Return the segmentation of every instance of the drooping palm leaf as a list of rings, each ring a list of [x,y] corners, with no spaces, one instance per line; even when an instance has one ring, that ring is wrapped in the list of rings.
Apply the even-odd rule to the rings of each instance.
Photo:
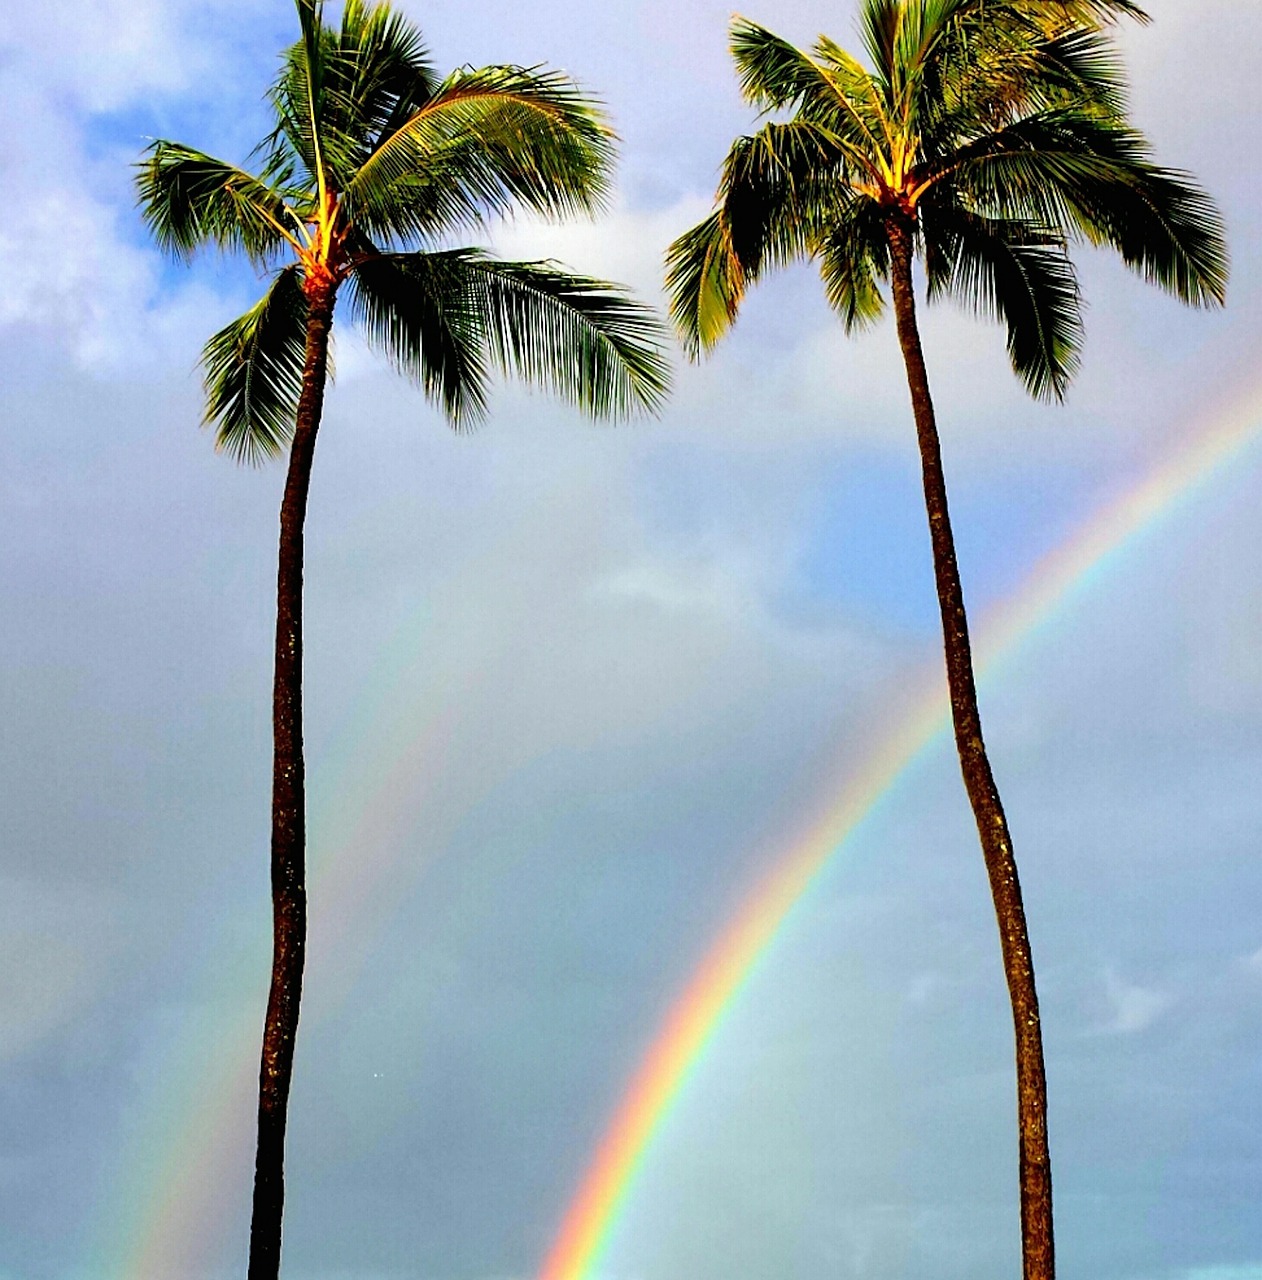
[[[1149,145],[1139,132],[1089,111],[1065,110],[1035,114],[963,150],[951,180],[975,201],[988,201],[1006,214],[1043,222],[1115,248],[1126,263],[1146,278],[1193,306],[1221,304],[1225,296],[1227,269],[1225,227],[1215,205],[1187,175],[1153,165]]]
[[[1035,398],[1062,398],[1077,368],[1082,342],[1081,300],[1076,275],[1061,235],[1036,224],[981,216],[955,204],[941,204],[924,220],[930,299],[952,295],[980,316],[1005,323],[1008,333],[1008,352],[1014,370]]]
[[[885,305],[880,282],[888,276],[889,254],[881,213],[871,200],[856,198],[838,204],[813,246],[817,256],[828,302],[840,319],[847,333],[856,333],[872,324],[883,314]]]
[[[301,285],[300,268],[292,265],[279,272],[266,294],[255,306],[208,339],[202,354],[206,400],[205,422],[215,428],[216,446],[239,460],[256,463],[280,454],[291,438],[302,381],[308,306]]]
[[[469,251],[456,250],[448,253],[376,254],[361,262],[351,275],[349,300],[352,313],[373,345],[383,352],[399,370],[415,380],[455,425],[478,420],[485,411],[489,373],[484,326],[465,285],[462,259]]]
[[[668,381],[668,367],[661,352],[658,324],[652,312],[608,283],[562,271],[555,264],[501,262],[475,249],[369,256],[353,272],[353,307],[370,339],[439,403],[455,426],[476,421],[485,410],[487,377],[492,367],[554,392],[599,416],[621,416],[656,405]]]
[[[785,123],[769,122],[755,134],[736,139],[723,163],[722,204],[714,214],[675,242],[667,252],[667,284],[673,316],[686,348],[692,354],[714,345],[731,324],[745,292],[764,271],[809,256],[826,219],[821,200],[824,191],[850,171],[848,151],[829,130],[799,117]]]

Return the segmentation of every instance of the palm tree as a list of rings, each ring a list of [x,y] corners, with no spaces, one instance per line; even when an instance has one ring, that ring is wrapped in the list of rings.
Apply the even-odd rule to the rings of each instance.
[[[346,0],[339,27],[324,22],[322,0],[296,0],[302,37],[286,52],[270,97],[276,127],[257,149],[257,175],[170,140],[153,141],[137,169],[142,215],[161,246],[182,259],[204,244],[243,253],[272,279],[261,301],[208,340],[203,352],[207,408],[219,447],[245,461],[290,454],[281,510],[273,703],[274,755],[271,845],[274,957],[261,1057],[257,1147],[249,1269],[252,1280],[276,1277],[280,1264],[284,1138],[302,979],[306,924],[302,661],[303,529],[328,367],[335,301],[345,287],[352,316],[398,369],[416,379],[456,427],[482,415],[491,371],[515,373],[562,394],[593,415],[619,415],[658,404],[668,385],[663,326],[617,287],[566,272],[555,264],[499,261],[477,248],[450,247],[453,238],[519,206],[550,218],[592,212],[606,196],[615,139],[596,104],[563,75],[541,68],[495,66],[436,76],[419,31],[387,5]]]
[[[929,301],[949,296],[1006,324],[1011,365],[1033,396],[1060,399],[1075,369],[1082,336],[1078,282],[1067,248],[1076,241],[1111,247],[1146,279],[1193,305],[1221,304],[1226,287],[1223,226],[1211,201],[1186,176],[1155,166],[1147,140],[1126,121],[1126,82],[1106,26],[1121,15],[1147,20],[1130,0],[863,0],[860,22],[867,65],[822,35],[809,54],[746,19],[733,20],[731,46],[745,99],[771,119],[732,145],[723,166],[715,212],[670,246],[667,271],[673,316],[692,357],[712,347],[732,323],[747,289],[769,269],[798,259],[818,262],[829,302],[849,333],[876,321],[885,307],[881,284],[889,283],[920,450],[956,745],[989,877],[1015,1025],[1023,1266],[1025,1280],[1050,1280],[1054,1273],[1051,1187],[1042,1038],[1031,951],[1010,834],[982,737],[964,600],[952,535],[938,434],[916,319],[913,259],[922,258]]]

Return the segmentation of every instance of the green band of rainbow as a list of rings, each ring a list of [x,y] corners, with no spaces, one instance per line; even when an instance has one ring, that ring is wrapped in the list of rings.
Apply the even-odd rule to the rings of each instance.
[[[600,1272],[603,1258],[660,1131],[685,1092],[728,1013],[797,906],[880,801],[948,728],[944,688],[937,680],[932,691],[846,786],[836,802],[778,855],[771,870],[729,922],[669,1012],[622,1098],[559,1228],[538,1280],[589,1280]],[[1021,590],[985,622],[977,648],[979,672],[984,675],[1046,624],[1105,571],[1111,561],[1166,515],[1199,492],[1262,433],[1262,393],[1254,391],[1218,415],[1177,454],[1088,521],[1036,567]]]

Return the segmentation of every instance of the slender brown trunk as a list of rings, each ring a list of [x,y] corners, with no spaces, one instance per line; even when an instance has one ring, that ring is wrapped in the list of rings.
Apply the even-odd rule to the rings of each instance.
[[[1054,1252],[1051,1176],[1046,1113],[1047,1095],[1039,1010],[1029,937],[1010,834],[983,740],[963,594],[951,529],[939,439],[916,320],[912,273],[913,228],[908,217],[894,212],[888,220],[894,305],[917,431],[943,633],[954,732],[966,790],[975,816],[996,913],[1015,1029],[1019,1147],[1019,1176],[1024,1280],[1053,1280]]]
[[[305,842],[305,784],[302,729],[302,614],[304,527],[311,470],[322,409],[334,297],[332,282],[310,278],[304,286],[309,306],[303,380],[280,515],[273,706],[274,756],[271,851],[271,878],[273,909],[273,966],[261,1055],[256,1162],[248,1273],[249,1280],[275,1280],[279,1274],[284,1187],[284,1144],[295,1041],[299,1017],[306,936]]]

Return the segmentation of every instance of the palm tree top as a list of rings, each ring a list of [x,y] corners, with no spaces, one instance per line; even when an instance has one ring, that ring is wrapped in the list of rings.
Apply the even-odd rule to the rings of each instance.
[[[830,303],[850,330],[873,322],[885,307],[880,285],[888,278],[891,233],[903,226],[924,262],[931,299],[950,294],[974,309],[1007,322],[1012,366],[1034,395],[1061,397],[1077,365],[1081,336],[1080,298],[1068,247],[1076,241],[1112,247],[1145,278],[1194,306],[1223,302],[1227,271],[1223,222],[1212,202],[1187,175],[1155,165],[1147,139],[1128,122],[1126,78],[1108,27],[1119,18],[1148,19],[1130,0],[863,0],[859,27],[866,63],[822,35],[808,54],[746,18],[733,18],[730,45],[745,99],[767,118],[756,133],[737,139],[724,162],[715,213],[672,245],[668,260],[673,315],[691,355],[713,346],[735,319],[744,292],[766,269],[803,257],[819,262]]]
[[[440,78],[419,30],[387,4],[346,0],[337,26],[325,22],[323,0],[296,0],[301,30],[267,96],[276,125],[254,151],[255,173],[178,142],[155,140],[137,168],[141,213],[162,249],[184,260],[206,245],[245,254],[260,271],[277,272],[268,293],[252,310],[210,340],[204,352],[209,421],[218,427],[218,444],[245,458],[280,453],[291,433],[301,371],[303,318],[314,296],[349,284],[355,313],[372,343],[418,380],[458,426],[483,413],[490,366],[513,370],[568,395],[593,414],[623,414],[660,403],[669,375],[653,314],[617,288],[546,263],[502,263],[478,250],[452,247],[456,237],[523,209],[550,219],[597,212],[608,198],[616,138],[599,104],[562,73],[541,67],[463,67]]]

